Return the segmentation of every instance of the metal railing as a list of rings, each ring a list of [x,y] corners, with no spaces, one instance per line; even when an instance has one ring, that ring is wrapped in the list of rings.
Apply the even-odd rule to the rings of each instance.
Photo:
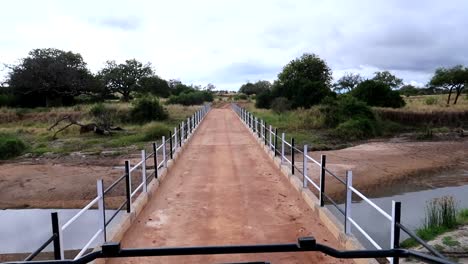
[[[142,193],[146,194],[148,185],[152,179],[158,179],[158,176],[162,174],[161,168],[167,168],[168,161],[174,158],[174,154],[188,141],[211,108],[210,105],[206,104],[185,121],[174,128],[174,135],[171,130],[167,139],[163,135],[159,146],[157,142],[152,142],[152,152],[148,155],[145,149],[141,150],[141,158],[135,165],[131,166],[130,161],[125,161],[124,170],[124,174],[104,189],[104,184],[102,179],[97,180],[97,196],[66,222],[61,226],[57,212],[52,212],[52,221],[53,233],[51,237],[36,250],[27,257],[24,261],[30,261],[46,248],[50,243],[54,242],[54,258],[64,260],[63,232],[66,230],[89,210],[97,206],[99,224],[92,236],[83,246],[73,260],[78,260],[88,251],[95,241],[101,237],[103,242],[107,242],[107,227],[123,209],[125,206],[127,214],[132,212],[132,201]],[[116,211],[106,220],[105,199],[107,195],[114,190],[120,183],[125,183],[125,201],[118,206]],[[141,181],[133,191],[132,189],[132,172],[141,171]],[[151,158],[153,161],[153,168],[149,174],[147,163]],[[158,164],[158,155],[161,154],[160,162]]]
[[[438,252],[409,229],[400,223],[401,213],[401,203],[392,201],[392,214],[390,215],[354,187],[352,181],[353,176],[352,171],[346,171],[344,179],[338,176],[327,167],[326,162],[326,155],[321,155],[320,162],[312,158],[308,153],[308,145],[304,145],[302,150],[296,147],[294,137],[288,143],[285,133],[278,134],[278,130],[255,116],[245,109],[240,107],[236,104],[232,104],[232,109],[246,126],[255,135],[276,155],[280,155],[281,165],[289,166],[291,170],[291,175],[295,175],[302,178],[303,188],[309,188],[309,183],[318,193],[318,202],[321,208],[325,206],[325,200],[329,201],[344,217],[344,230],[345,234],[350,235],[352,226],[354,226],[358,232],[378,250],[382,250],[382,246],[378,244],[375,240],[352,216],[352,199],[353,193],[359,197],[390,222],[391,227],[389,231],[390,239],[390,249],[395,249],[400,248],[400,230],[402,230],[421,244],[425,248],[434,255],[440,258],[444,258],[444,256]],[[325,191],[326,182],[329,177],[336,180],[337,182],[345,187],[345,198],[344,209],[340,207],[336,201],[329,195]],[[318,183],[314,182],[309,171],[309,163],[313,169],[315,167],[320,169],[319,179]],[[392,263],[399,263],[398,257],[388,259]],[[302,160],[296,161],[296,153],[302,155]],[[290,151],[290,159],[286,156],[286,151]],[[278,146],[278,141],[280,141],[280,149]]]

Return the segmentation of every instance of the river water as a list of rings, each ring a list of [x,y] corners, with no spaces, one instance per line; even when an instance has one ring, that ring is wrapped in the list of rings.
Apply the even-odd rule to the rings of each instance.
[[[424,223],[426,204],[428,200],[444,196],[452,196],[457,202],[458,208],[468,208],[468,169],[460,169],[445,172],[421,175],[408,179],[404,179],[391,184],[382,185],[377,189],[363,193],[386,212],[391,216],[392,200],[401,202],[402,206],[401,215],[401,223],[412,230],[421,227]],[[353,202],[351,210],[352,218],[383,248],[389,248],[390,244],[390,221],[365,202],[353,195]],[[352,232],[365,247],[369,249],[375,249],[356,228],[352,227]],[[344,218],[331,204],[326,206],[343,222]],[[401,241],[409,237],[403,231]],[[344,204],[338,205],[344,209]]]
[[[59,221],[62,225],[80,211],[80,209],[9,209],[5,210],[0,210],[0,218],[1,222],[0,229],[0,254],[11,253],[20,253],[31,252],[35,250],[41,245],[52,235],[51,212],[58,212]],[[81,249],[91,238],[97,232],[99,225],[98,210],[88,210],[74,222],[62,233],[64,249],[67,250]],[[110,224],[109,228],[114,224],[118,223],[123,212],[120,212]],[[92,244],[92,247],[102,244],[103,240],[102,236]],[[106,214],[107,218],[111,216],[114,210],[106,210]],[[43,252],[53,251],[52,245],[49,245]]]

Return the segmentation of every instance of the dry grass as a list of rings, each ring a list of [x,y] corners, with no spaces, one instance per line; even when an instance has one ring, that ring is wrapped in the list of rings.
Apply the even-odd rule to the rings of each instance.
[[[452,95],[450,106],[446,104],[448,96],[446,93],[442,95],[426,95],[405,97],[406,106],[401,109],[405,110],[416,111],[420,112],[437,111],[442,111],[449,112],[456,111],[454,112],[468,110],[468,99],[466,94],[463,94],[459,97],[456,105],[453,105],[454,95]]]

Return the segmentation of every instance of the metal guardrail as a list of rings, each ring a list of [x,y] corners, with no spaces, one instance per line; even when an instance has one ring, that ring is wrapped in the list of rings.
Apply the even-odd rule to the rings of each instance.
[[[296,170],[302,176],[303,182],[303,188],[307,188],[310,183],[318,192],[318,200],[321,207],[325,206],[325,199],[329,201],[344,217],[344,232],[349,235],[351,234],[351,226],[353,226],[377,249],[382,250],[382,246],[377,243],[352,217],[352,194],[355,194],[368,204],[391,223],[390,238],[390,248],[395,249],[400,248],[400,230],[402,230],[417,241],[433,254],[441,259],[445,257],[438,252],[415,234],[400,223],[401,211],[401,203],[392,201],[392,215],[389,214],[352,186],[352,171],[347,171],[344,179],[339,177],[326,166],[326,155],[321,155],[320,162],[308,155],[308,146],[304,145],[303,150],[298,149],[295,145],[294,137],[290,143],[286,140],[285,133],[281,133],[281,138],[278,133],[277,129],[273,129],[271,125],[268,127],[263,120],[256,117],[251,113],[235,104],[232,104],[232,109],[239,117],[244,124],[267,146],[272,152],[280,154],[281,165],[289,165],[291,169],[291,174],[295,175]],[[344,209],[340,208],[337,203],[325,192],[325,188],[327,176],[331,176],[346,188],[346,197]],[[319,182],[318,184],[313,181],[308,172],[309,161],[312,161],[311,165],[320,168]],[[302,154],[302,171],[297,165],[295,158],[296,153]],[[272,144],[272,137],[281,140],[281,148],[279,151],[277,144]],[[290,149],[291,159],[290,161],[285,154],[285,148]],[[398,257],[389,258],[390,262],[396,264],[399,262]]]
[[[167,164],[168,160],[173,159],[173,154],[187,142],[190,137],[209,111],[211,106],[205,104],[201,109],[197,111],[190,117],[174,128],[174,135],[170,130],[168,140],[163,136],[159,147],[156,141],[152,143],[153,150],[148,156],[145,149],[141,150],[141,160],[131,167],[129,160],[125,161],[125,171],[124,175],[120,177],[104,189],[104,184],[102,179],[97,181],[97,196],[72,217],[64,224],[60,225],[57,212],[52,212],[53,235],[24,260],[31,261],[51,243],[54,242],[54,258],[64,260],[63,232],[68,228],[87,211],[94,207],[97,203],[98,208],[99,224],[96,231],[74,258],[75,261],[82,258],[83,254],[87,251],[94,241],[101,237],[103,242],[107,242],[107,226],[114,220],[117,215],[126,205],[126,213],[132,212],[132,199],[140,193],[147,193],[147,186],[151,179],[148,175],[146,166],[149,159],[153,158],[153,172],[148,174],[157,179],[160,173],[160,168],[167,168]],[[105,197],[122,182],[125,182],[125,200],[110,217],[106,221],[105,204]],[[141,181],[136,188],[132,191],[132,172],[141,170]],[[158,163],[158,151],[162,151],[162,158],[160,163]]]

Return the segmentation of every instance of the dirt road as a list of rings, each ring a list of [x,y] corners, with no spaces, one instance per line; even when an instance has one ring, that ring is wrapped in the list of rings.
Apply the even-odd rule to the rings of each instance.
[[[182,155],[138,218],[136,223],[127,232],[122,242],[123,247],[191,246],[202,245],[225,245],[259,243],[275,243],[294,242],[299,236],[314,236],[319,242],[338,247],[338,243],[307,206],[258,145],[233,112],[229,109],[213,109],[206,118]],[[320,253],[277,253],[268,254],[146,258],[112,259],[109,263],[211,263],[245,261],[270,261],[274,263],[345,263],[345,261],[332,258]]]

